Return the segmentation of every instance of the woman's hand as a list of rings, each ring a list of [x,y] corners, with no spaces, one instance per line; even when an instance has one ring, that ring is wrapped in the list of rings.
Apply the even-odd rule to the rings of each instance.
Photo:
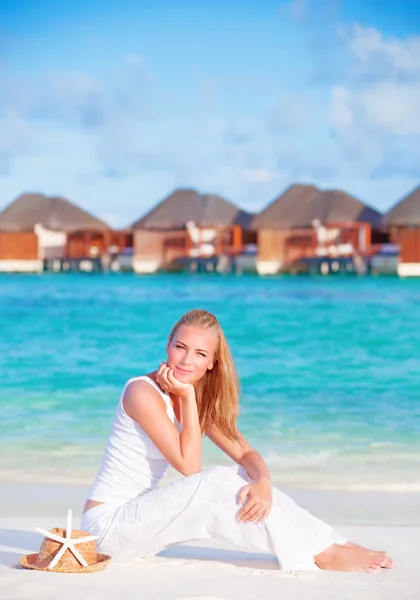
[[[166,391],[182,398],[185,398],[195,394],[194,386],[189,383],[185,383],[180,381],[175,378],[174,371],[165,363],[161,363],[161,364],[156,372],[156,380],[160,387]]]
[[[253,521],[264,522],[269,515],[273,504],[272,497],[272,485],[270,480],[259,480],[254,483],[244,486],[240,491],[237,499],[238,503],[243,505],[241,509],[237,512],[237,517],[240,522],[251,522]]]

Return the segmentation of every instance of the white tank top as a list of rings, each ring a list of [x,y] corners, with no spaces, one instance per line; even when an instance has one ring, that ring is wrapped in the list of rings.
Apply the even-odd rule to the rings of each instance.
[[[165,474],[169,464],[158,448],[139,424],[126,413],[123,406],[123,396],[128,385],[134,380],[144,380],[153,386],[160,394],[167,406],[166,413],[180,432],[182,428],[176,417],[168,395],[161,390],[154,380],[146,376],[131,378],[125,385],[116,412],[111,433],[108,440],[100,468],[88,497],[92,500],[118,505],[122,504],[138,495],[156,487]]]

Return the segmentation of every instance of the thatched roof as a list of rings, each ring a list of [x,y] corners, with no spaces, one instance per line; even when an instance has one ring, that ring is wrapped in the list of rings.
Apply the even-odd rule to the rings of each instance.
[[[408,195],[391,208],[383,218],[383,224],[386,226],[420,226],[420,185]]]
[[[188,221],[192,221],[199,226],[225,226],[238,224],[247,229],[254,215],[240,209],[232,203],[216,195],[202,195],[192,189],[180,189],[175,191],[167,197],[140,219],[133,223],[132,229],[183,229]]]
[[[22,194],[0,213],[0,231],[32,231],[35,225],[39,223],[48,229],[70,232],[85,229],[103,231],[110,228],[107,224],[74,204],[65,198],[54,197],[50,198],[41,194]]]
[[[79,230],[90,230],[103,231],[110,228],[107,224],[64,198],[56,197],[47,197],[41,194],[23,194],[4,209],[0,214],[0,231],[19,232],[32,231],[36,224],[40,224],[49,229],[69,232]]]
[[[285,193],[278,197],[265,209],[255,217],[251,225],[253,229],[287,229],[312,227],[313,220],[317,219],[324,225],[342,222],[369,222],[375,227],[380,226],[381,216],[379,212],[346,193],[339,190],[323,191],[314,186],[297,184],[288,188]]]
[[[253,229],[285,229],[300,226],[298,223],[311,205],[312,198],[319,193],[319,189],[311,185],[292,185],[283,194],[276,198],[260,213],[256,215],[251,225]]]

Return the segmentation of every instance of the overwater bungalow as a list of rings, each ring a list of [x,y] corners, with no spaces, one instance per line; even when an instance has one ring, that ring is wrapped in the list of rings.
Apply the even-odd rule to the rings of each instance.
[[[295,184],[290,187],[253,219],[251,227],[258,232],[258,248],[257,269],[260,274],[268,275],[283,272],[319,272],[323,274],[338,272],[353,272],[364,273],[367,269],[367,258],[370,252],[373,232],[379,231],[382,216],[379,212],[346,193],[338,190],[323,191],[312,185]]]
[[[420,185],[390,209],[383,217],[383,225],[389,231],[390,241],[394,244],[398,245],[400,249],[397,271],[401,277],[420,276]]]
[[[54,271],[79,270],[89,271],[102,269],[102,259],[112,251],[116,254],[129,243],[129,235],[124,232],[114,232],[107,224],[68,200],[60,197],[47,197],[41,194],[22,194],[0,213],[0,272],[39,272],[50,269]]]
[[[255,236],[249,226],[253,216],[217,195],[203,195],[192,189],[177,189],[132,225],[134,254],[133,267],[137,273],[152,273],[162,270],[204,270],[209,271],[246,270],[254,259],[248,257],[250,248],[255,246]]]

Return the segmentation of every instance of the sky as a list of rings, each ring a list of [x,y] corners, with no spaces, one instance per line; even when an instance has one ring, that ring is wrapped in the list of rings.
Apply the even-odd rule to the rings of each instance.
[[[178,187],[192,188],[202,193],[216,193],[247,210],[258,212],[293,183],[311,183],[325,189],[342,189],[384,212],[420,184],[420,0],[71,0],[0,0],[0,211],[24,191],[64,196],[116,227],[126,227]]]

